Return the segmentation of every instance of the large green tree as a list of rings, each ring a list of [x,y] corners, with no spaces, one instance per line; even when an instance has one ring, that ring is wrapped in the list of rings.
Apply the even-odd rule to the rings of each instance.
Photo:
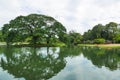
[[[87,32],[84,32],[83,37],[83,43],[91,43],[91,40],[93,40],[92,32],[93,31],[89,29]]]
[[[60,36],[66,33],[66,30],[64,26],[59,22],[53,18],[49,16],[42,15],[36,14],[31,14],[27,16],[19,16],[13,20],[10,21],[9,24],[5,24],[2,29],[2,34],[3,32],[4,39],[7,43],[8,44],[15,42],[19,42],[28,40],[32,42],[31,43],[35,44],[43,42],[48,44],[52,42],[50,41],[54,42],[55,39],[59,39]]]
[[[109,22],[111,23],[106,24],[106,28],[105,28],[107,36],[106,37],[107,40],[111,40],[113,43],[114,38],[117,33],[118,30],[117,29],[118,24],[114,22]]]
[[[102,31],[104,30],[104,26],[101,24],[97,24],[99,25],[95,25],[92,30],[92,35],[94,39],[98,38],[102,38]]]

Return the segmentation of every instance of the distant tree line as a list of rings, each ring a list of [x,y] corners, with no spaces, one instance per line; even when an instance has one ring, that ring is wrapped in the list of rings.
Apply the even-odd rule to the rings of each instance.
[[[20,16],[16,17],[13,21],[12,19],[8,24],[4,24],[4,25],[0,31],[0,39],[1,43],[2,41],[7,43],[7,45],[10,45],[14,43],[22,42],[26,42],[32,45],[38,45],[53,46],[59,44],[63,44],[68,46],[72,46],[83,43],[98,43],[96,44],[105,43],[120,43],[120,25],[114,22],[111,22],[105,25],[100,24],[96,25],[90,30],[89,30],[82,35],[81,34],[74,31],[70,31],[68,34],[66,28],[59,22],[53,18],[49,16],[37,14],[29,14],[31,15],[24,16]]]
[[[104,43],[120,43],[120,25],[114,22],[111,22],[105,25],[100,24],[96,25],[90,30],[89,30],[83,34],[83,43],[99,43],[97,44]]]

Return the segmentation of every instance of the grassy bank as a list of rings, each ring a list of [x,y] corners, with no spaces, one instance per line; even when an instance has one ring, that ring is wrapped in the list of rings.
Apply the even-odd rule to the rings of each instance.
[[[107,48],[120,48],[120,44],[79,44],[78,46],[82,47],[83,46],[94,47]]]
[[[16,42],[18,43],[13,43],[9,46],[22,47],[35,47],[33,46],[38,47],[60,47],[67,46],[63,43],[60,43],[60,42],[52,44],[34,44],[36,45],[25,42]],[[7,46],[6,42],[0,42],[0,46]]]
[[[31,47],[32,46],[45,47],[49,46],[50,47],[60,47],[67,46],[63,43],[57,43],[49,45],[45,44],[39,44],[35,45],[24,42],[22,43],[13,43],[12,46],[27,46]],[[94,47],[107,48],[120,48],[120,44],[78,44],[78,47],[82,47],[85,46],[90,47]],[[0,42],[0,46],[6,46],[6,43],[4,42]]]

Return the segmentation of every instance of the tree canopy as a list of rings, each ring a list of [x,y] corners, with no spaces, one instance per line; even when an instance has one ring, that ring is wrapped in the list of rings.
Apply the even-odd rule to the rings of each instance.
[[[36,14],[29,14],[31,15],[23,16],[19,16],[15,18],[16,19],[10,21],[9,24],[5,24],[2,29],[2,34],[3,32],[4,39],[7,43],[8,44],[12,43],[13,42],[22,42],[29,41],[34,44],[42,43],[46,43],[49,44],[53,42],[55,42],[56,39],[59,39],[60,36],[66,33],[66,28],[59,22],[53,18],[49,16]]]

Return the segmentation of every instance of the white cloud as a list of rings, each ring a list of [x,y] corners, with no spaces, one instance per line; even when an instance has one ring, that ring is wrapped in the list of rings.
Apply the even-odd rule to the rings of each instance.
[[[73,30],[77,31],[78,32],[82,33],[87,30],[92,28],[95,25],[99,23],[105,24],[111,21],[120,22],[120,14],[119,16],[120,11],[119,6],[120,8],[120,0],[0,0],[0,26],[1,26],[9,21],[19,15],[27,15],[31,13],[36,13],[48,15],[53,17],[62,23],[68,30],[68,31]]]

